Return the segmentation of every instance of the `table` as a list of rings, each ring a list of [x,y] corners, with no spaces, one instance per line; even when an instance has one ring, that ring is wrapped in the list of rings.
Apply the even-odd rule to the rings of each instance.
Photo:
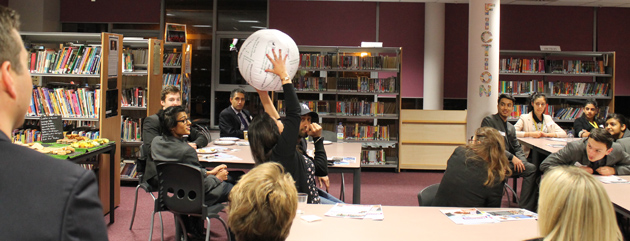
[[[538,168],[542,162],[542,155],[548,155],[556,152],[562,149],[565,146],[559,147],[549,145],[552,144],[558,145],[561,144],[565,145],[569,142],[580,140],[583,138],[539,138],[527,137],[517,138],[521,144],[530,148],[532,157],[532,164],[536,165]],[[558,141],[561,139],[567,141]]]
[[[630,184],[603,184],[605,189],[607,192],[615,208],[615,211],[620,213],[627,217],[630,217]],[[630,180],[630,175],[626,175],[622,176],[618,176],[626,180]]]
[[[356,162],[345,165],[339,165],[329,166],[328,169],[329,173],[353,173],[353,204],[360,204],[361,192],[361,179],[360,158],[362,143],[333,143],[329,145],[324,145],[328,157],[337,156],[352,157],[356,157]],[[254,160],[251,154],[250,146],[244,146],[233,145],[229,146],[220,146],[223,147],[227,147],[235,149],[239,149],[239,151],[229,152],[225,153],[227,154],[235,156],[242,160],[206,161],[204,159],[200,158],[200,163],[205,166],[215,166],[220,164],[224,164],[231,168],[250,169],[254,167]],[[215,146],[213,142],[207,146]],[[312,144],[309,143],[309,148],[313,148]]]
[[[352,240],[474,240],[486,241],[495,240],[523,240],[538,237],[537,220],[528,220],[476,225],[457,225],[438,210],[443,209],[457,209],[455,208],[436,207],[382,206],[385,220],[379,221],[329,217],[323,216],[333,205],[327,205],[308,204],[299,207],[307,215],[317,215],[324,220],[309,223],[301,220],[298,213],[294,221],[287,241]],[[506,208],[480,208],[480,210],[506,210]]]
[[[109,186],[110,190],[109,199],[109,224],[113,224],[115,220],[115,186],[115,161],[116,144],[112,143],[105,147],[76,156],[71,157],[67,160],[74,162],[78,164],[95,164],[91,162],[86,161],[101,154],[108,154],[110,158],[109,161]]]

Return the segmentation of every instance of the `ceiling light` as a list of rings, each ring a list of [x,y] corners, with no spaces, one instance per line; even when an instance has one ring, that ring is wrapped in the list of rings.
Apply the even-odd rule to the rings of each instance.
[[[193,27],[204,28],[209,28],[212,26],[210,25],[192,25]]]
[[[260,21],[256,20],[238,20],[239,23],[260,23]]]
[[[260,29],[264,29],[267,27],[257,26],[250,26],[251,28]]]

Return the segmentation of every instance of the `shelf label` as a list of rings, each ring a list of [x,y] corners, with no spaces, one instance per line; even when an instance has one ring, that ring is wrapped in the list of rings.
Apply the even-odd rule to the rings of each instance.
[[[40,120],[41,138],[42,142],[49,142],[64,138],[63,134],[63,130],[62,117],[60,116],[42,116]]]
[[[540,45],[540,50],[543,51],[561,51],[561,50],[560,46],[543,45]]]

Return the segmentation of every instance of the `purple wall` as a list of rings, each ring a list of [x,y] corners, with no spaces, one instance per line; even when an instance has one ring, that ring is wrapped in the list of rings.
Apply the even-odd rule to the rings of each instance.
[[[468,55],[468,4],[446,4],[445,9],[445,27],[444,74],[444,98],[467,98],[467,77]]]
[[[616,51],[616,59],[615,63],[616,67],[615,72],[615,96],[630,96],[630,68],[626,68],[630,65],[630,45],[628,41],[630,38],[630,29],[628,29],[626,23],[630,22],[630,8],[600,8],[598,14],[598,51]],[[617,110],[620,106],[620,103],[617,103]]]
[[[8,7],[8,0],[0,0],[0,5],[7,7]]]
[[[125,0],[109,0],[92,2],[88,0],[60,0],[61,9],[60,12],[60,22],[94,22],[115,23],[119,22],[142,23],[159,23],[160,19],[160,6],[159,1],[153,0],[135,0],[131,1]]]
[[[424,53],[424,3],[380,3],[379,41],[382,42],[384,47],[402,47],[403,51],[401,79],[401,97],[423,97],[423,75]]]

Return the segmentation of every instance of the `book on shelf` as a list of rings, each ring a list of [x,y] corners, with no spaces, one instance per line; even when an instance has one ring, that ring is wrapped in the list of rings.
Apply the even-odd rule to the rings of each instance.
[[[538,59],[534,58],[530,59],[510,58],[500,58],[500,73],[545,73],[545,60],[540,58]]]
[[[120,175],[125,178],[136,178],[138,173],[137,172],[137,166],[135,162],[128,160],[126,160],[121,162]]]
[[[39,129],[33,129],[30,128],[26,129],[17,129],[13,130],[12,137],[12,142],[14,143],[18,142],[25,143],[31,143],[37,141],[41,141],[41,133]]]
[[[124,49],[122,55],[123,61],[122,65],[123,69],[123,72],[133,72],[134,70],[134,61],[132,53],[131,55],[131,50],[127,49]]]
[[[131,142],[140,141],[142,140],[142,118],[136,119],[131,118],[129,117],[121,116],[121,131],[122,129],[121,138],[122,140]]]
[[[383,116],[385,112],[385,102],[368,102],[363,100],[359,101],[355,99],[356,100],[344,101],[340,101],[336,102],[336,112],[338,115],[355,116]]]
[[[180,86],[182,79],[181,74],[174,74],[166,73],[168,74],[163,74],[163,86],[169,85]]]
[[[121,106],[126,107],[132,106],[133,107],[146,107],[146,97],[145,90],[141,87],[134,87],[136,88],[131,88],[122,90]]]
[[[91,90],[86,88],[71,89],[57,88],[51,89],[44,87],[36,87],[33,90],[30,106],[27,111],[27,116],[58,115],[65,117],[90,118],[98,118],[100,111],[100,89]]]
[[[99,46],[90,47],[86,46],[70,46],[56,51],[52,49],[38,50],[31,50],[30,54],[30,58],[27,58],[30,73],[51,74],[98,74],[100,71],[100,63],[101,47]]]
[[[531,94],[535,92],[544,92],[544,81],[540,80],[530,80],[528,81],[500,81],[500,93],[505,93],[513,95],[527,95]]]
[[[353,92],[376,93],[395,93],[397,89],[397,77],[380,78],[356,77],[340,77],[333,80],[336,85],[336,89],[341,92]]]
[[[382,165],[386,163],[385,160],[385,153],[384,149],[374,150],[367,150],[363,149],[361,152],[361,164],[378,165]]]
[[[296,90],[301,91],[328,91],[327,78],[325,77],[302,76],[300,76],[296,75],[293,79],[293,84]]]
[[[163,66],[166,67],[177,67],[181,66],[181,60],[182,54],[180,53],[169,53],[164,55]]]
[[[608,93],[610,84],[606,83],[590,82],[591,83],[568,82],[548,82],[548,89],[551,90],[551,95],[554,96],[608,96]]]

